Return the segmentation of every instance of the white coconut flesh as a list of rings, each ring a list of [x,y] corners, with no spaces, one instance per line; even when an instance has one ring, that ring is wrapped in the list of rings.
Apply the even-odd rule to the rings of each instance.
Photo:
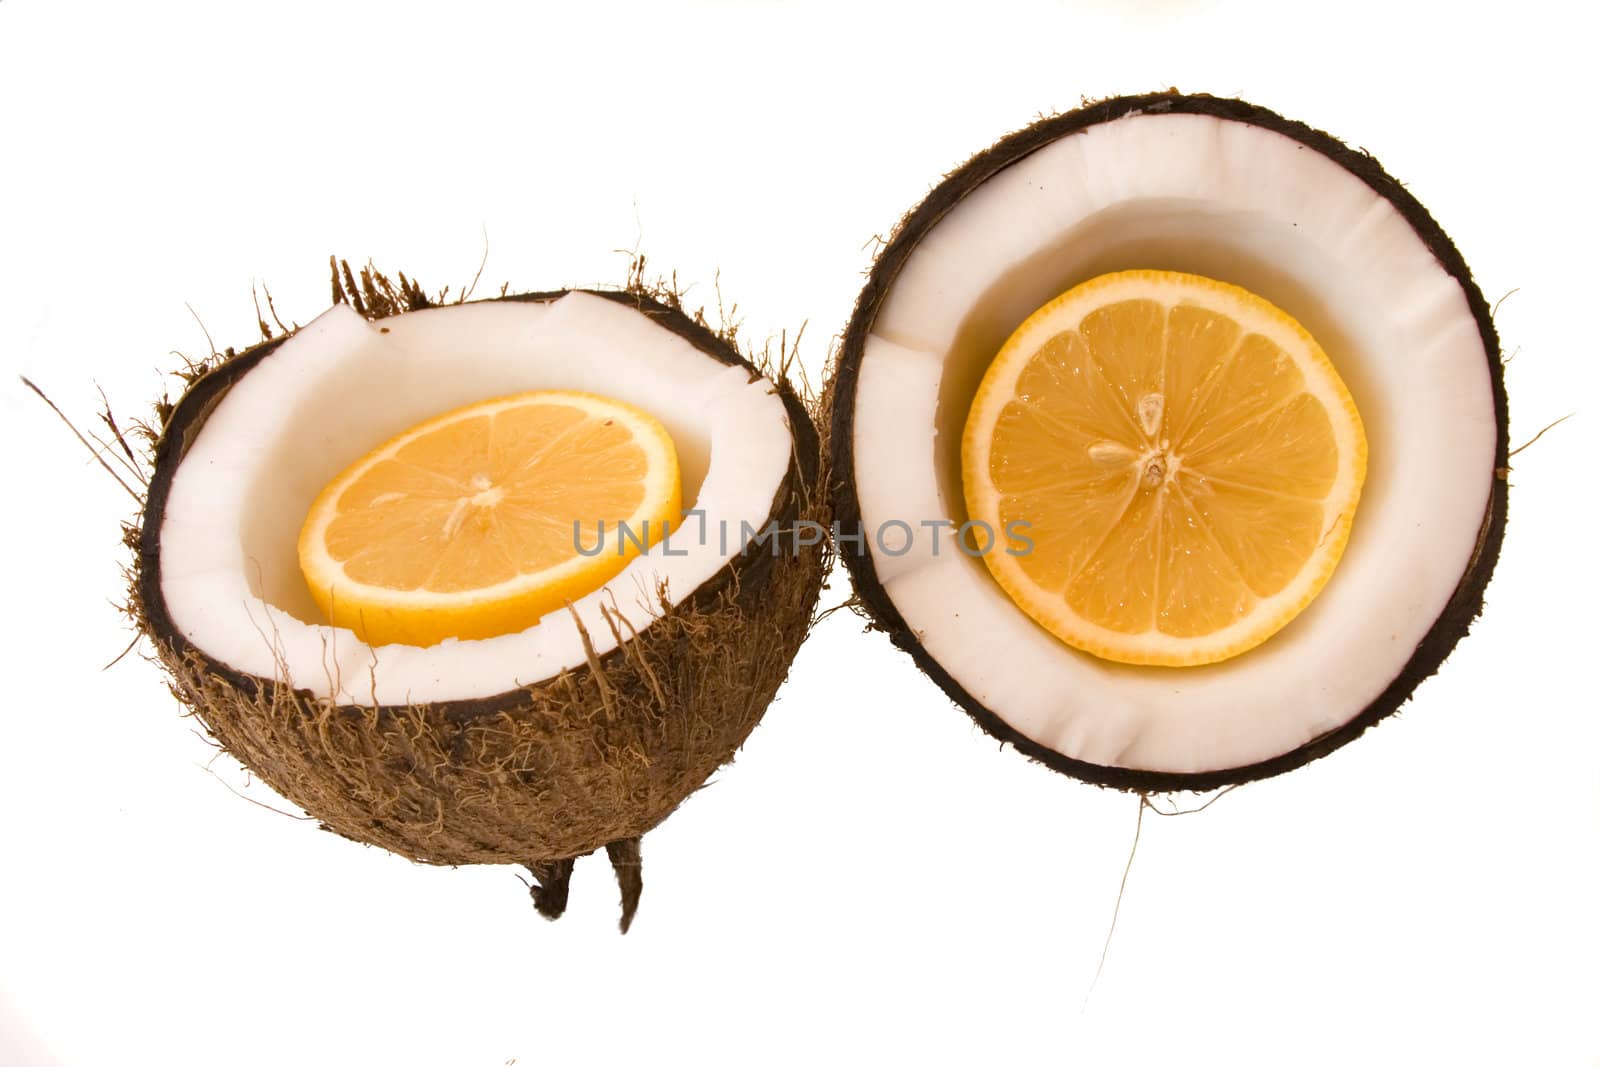
[[[1058,139],[1001,171],[965,197],[926,233],[903,266],[863,344],[853,419],[854,475],[871,565],[890,599],[922,646],[966,692],[1027,738],[1064,756],[1101,766],[1197,774],[1244,766],[1289,752],[1355,718],[1397,676],[1445,607],[1471,558],[1490,494],[1497,426],[1484,345],[1464,292],[1392,204],[1328,157],[1283,135],[1251,124],[1203,115],[1135,113]],[[1013,604],[983,566],[919,524],[965,521],[958,454],[962,427],[980,376],[1011,331],[1044,302],[1091,276],[1131,267],[1182,270],[1242,285],[1296,316],[1326,349],[1356,400],[1370,443],[1370,466],[1350,542],[1332,578],[1314,602],[1283,631],[1243,657],[1199,668],[1131,668],[1100,660],[1062,645]],[[917,529],[908,552],[899,526],[875,533],[895,519]]]
[[[327,626],[306,588],[297,559],[298,532],[316,495],[333,477],[386,439],[432,416],[484,399],[537,389],[581,390],[617,398],[653,414],[669,430],[679,455],[685,507],[697,510],[670,539],[635,558],[617,577],[573,605],[599,656],[618,644],[601,608],[621,613],[623,634],[645,630],[662,614],[660,587],[678,605],[740,553],[741,530],[766,526],[791,461],[792,439],[786,409],[771,382],[717,360],[631,307],[587,293],[570,293],[548,303],[499,301],[416,311],[370,323],[346,306],[336,306],[294,334],[237,381],[211,413],[173,478],[160,532],[161,589],[173,624],[198,650],[240,672],[284,681],[340,703],[389,705],[483,698],[537,682],[588,662],[579,625],[565,608],[516,633],[483,640],[448,640],[434,647],[367,646],[349,630]]]

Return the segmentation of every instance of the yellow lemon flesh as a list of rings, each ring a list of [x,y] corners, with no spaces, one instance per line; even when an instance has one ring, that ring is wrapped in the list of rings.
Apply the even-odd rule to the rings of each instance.
[[[1097,656],[1124,663],[1181,666],[1221,661],[1255,647],[1289,623],[1323,588],[1345,548],[1366,471],[1367,444],[1356,404],[1327,356],[1299,323],[1267,301],[1241,288],[1192,274],[1143,270],[1101,275],[1043,305],[1010,336],[986,372],[972,403],[962,441],[963,487],[970,518],[994,531],[982,557],[996,580],[1018,606],[1062,642]]]
[[[604,585],[680,517],[681,493],[678,459],[671,439],[657,420],[631,405],[587,393],[542,390],[484,401],[441,415],[398,435],[350,466],[325,488],[310,509],[299,539],[300,565],[314,598],[333,625],[350,628],[368,644],[433,645],[448,638],[479,639],[524,630],[544,615]]]

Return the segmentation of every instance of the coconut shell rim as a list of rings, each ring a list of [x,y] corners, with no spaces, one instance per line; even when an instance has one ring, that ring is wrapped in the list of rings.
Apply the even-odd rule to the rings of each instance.
[[[237,381],[295,333],[291,331],[226,357],[191,381],[166,420],[154,449],[154,462],[139,520],[135,580],[138,621],[152,639],[180,657],[199,661],[205,670],[252,697],[285,681],[239,671],[199,648],[173,624],[161,589],[160,532],[172,479],[214,406]],[[792,445],[790,466],[775,491],[767,519],[782,528],[802,518],[806,496],[816,488],[822,469],[820,435],[805,404],[786,377],[765,374],[726,336],[639,286],[622,289],[573,288],[535,291],[436,305],[418,296],[409,308],[374,314],[361,305],[355,309],[371,322],[409,311],[499,302],[547,303],[577,291],[635,308],[706,355],[773,383],[789,417]],[[622,659],[626,640],[595,660],[485,697],[394,705],[350,705],[381,717],[410,707],[427,707],[451,721],[463,722],[513,711],[526,704],[526,692]],[[743,603],[757,597],[778,557],[751,544],[681,601],[664,609],[663,615],[701,612],[727,592]],[[298,687],[295,694],[312,703],[329,703]],[[344,301],[335,285],[336,303]]]
[[[1495,461],[1489,496],[1473,552],[1449,600],[1402,669],[1370,704],[1342,725],[1278,756],[1244,765],[1201,772],[1172,772],[1102,765],[1067,756],[1022,734],[960,685],[924,647],[886,593],[862,539],[842,538],[837,551],[849,571],[858,600],[876,625],[988,734],[1051,769],[1091,784],[1134,792],[1203,792],[1279,775],[1331,754],[1398,710],[1444,662],[1478,615],[1503,542],[1508,506],[1509,421],[1500,344],[1489,306],[1458,249],[1424,207],[1368,153],[1353,149],[1327,133],[1243,100],[1171,91],[1104,99],[1037,122],[1004,137],[948,175],[902,219],[878,255],[846,327],[830,388],[830,491],[838,530],[861,533],[861,513],[854,472],[853,431],[856,385],[866,337],[906,261],[927,233],[970,193],[998,173],[1054,141],[1136,113],[1205,115],[1253,125],[1288,137],[1332,160],[1393,205],[1465,295],[1485,350],[1496,422]]]

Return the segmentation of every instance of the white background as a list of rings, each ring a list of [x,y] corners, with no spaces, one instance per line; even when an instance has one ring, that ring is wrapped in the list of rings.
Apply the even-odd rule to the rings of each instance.
[[[99,382],[122,414],[140,414],[182,352],[207,351],[189,304],[221,346],[253,340],[252,282],[270,283],[281,315],[304,323],[326,305],[329,252],[414,272],[432,287],[469,280],[489,239],[485,282],[531,289],[621,281],[634,245],[712,303],[716,276],[753,340],[806,322],[805,366],[819,371],[881,235],[948,170],[1007,131],[1088,97],[1165,87],[1243,96],[1366,146],[1433,211],[1502,306],[1515,445],[1568,411],[1578,414],[1516,460],[1508,539],[1481,623],[1401,716],[1327,760],[1227,795],[1200,816],[1148,817],[1103,975],[1089,995],[1135,823],[1136,798],[1083,786],[997,748],[882,638],[845,612],[822,625],[740,758],[644,843],[646,892],[633,933],[618,937],[616,891],[602,858],[579,862],[569,915],[552,925],[537,917],[511,868],[425,869],[236,798],[289,809],[212,750],[139,657],[102,672],[130,636],[110,603],[120,595],[118,526],[132,504],[11,374],[0,386],[5,438],[6,686],[0,742],[0,1064],[48,1064],[1027,1063],[1600,1063],[1600,736],[1593,693],[1596,296],[1591,34],[1554,5],[1205,3],[869,4],[324,4],[0,2],[0,358],[92,424]]]

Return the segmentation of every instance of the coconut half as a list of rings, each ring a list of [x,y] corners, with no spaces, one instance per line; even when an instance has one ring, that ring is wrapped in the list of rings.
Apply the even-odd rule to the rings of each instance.
[[[983,729],[1055,769],[1095,783],[1136,790],[1201,790],[1277,774],[1333,751],[1400,706],[1442,662],[1477,615],[1500,546],[1506,513],[1507,418],[1499,349],[1488,306],[1458,252],[1424,208],[1372,159],[1317,131],[1241,101],[1166,93],[1108,100],[1037,124],[1002,140],[947,178],[903,221],[880,255],[848,326],[833,380],[831,438],[839,544],[864,609]],[[1131,267],[1186,271],[1242,285],[1292,314],[1322,343],[1354,395],[1371,443],[1368,478],[1345,556],[1320,596],[1282,632],[1245,656],[1201,668],[1137,668],[1103,661],[1059,643],[1011,602],[978,560],[959,551],[947,528],[966,522],[960,476],[960,432],[980,377],[1007,337],[1035,308],[1089,277]]]
[[[767,379],[731,344],[658,293],[567,291],[433,307],[414,286],[362,293],[335,273],[336,306],[302,328],[227,359],[198,376],[164,419],[137,544],[134,609],[183,699],[243,765],[332,830],[428,864],[519,863],[538,875],[540,910],[559,915],[573,858],[606,846],[624,884],[624,930],[638,898],[638,840],[730,758],[767,708],[810,624],[825,562],[825,546],[796,527],[820,520],[818,438],[803,403],[787,382]],[[295,539],[321,486],[378,443],[434,414],[477,401],[539,388],[600,392],[648,410],[668,428],[678,449],[688,519],[603,587],[519,633],[427,647],[371,646],[322,620],[299,571]]]

